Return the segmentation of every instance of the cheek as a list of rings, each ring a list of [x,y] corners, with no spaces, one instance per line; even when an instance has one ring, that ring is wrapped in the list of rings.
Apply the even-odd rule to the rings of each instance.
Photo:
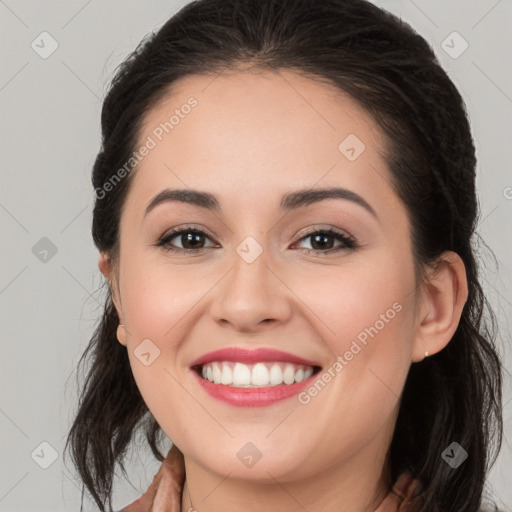
[[[325,334],[324,341],[333,353],[332,363],[318,374],[318,378],[299,397],[303,409],[294,416],[299,423],[301,417],[312,433],[318,424],[323,425],[322,436],[328,443],[330,452],[321,454],[326,460],[349,457],[372,440],[392,432],[401,394],[410,365],[409,313],[402,301],[404,297],[392,292],[382,294],[380,301],[375,296],[368,302],[357,300],[340,304],[342,313],[332,318],[330,323],[338,335]],[[379,316],[382,312],[384,320]]]
[[[121,263],[121,275],[123,306],[129,329],[127,343],[131,369],[138,388],[147,406],[160,425],[165,425],[165,432],[170,437],[175,434],[174,429],[180,429],[183,422],[177,418],[188,418],[190,405],[196,403],[181,383],[186,377],[183,372],[187,371],[180,362],[181,346],[193,330],[208,292],[218,280],[218,275],[212,275],[211,269],[195,270],[189,265],[171,265],[161,261],[156,262],[146,255],[133,253]]]
[[[412,263],[405,256],[393,258],[389,255],[364,261],[356,261],[338,269],[328,268],[308,279],[300,275],[292,285],[294,290],[301,299],[311,310],[317,319],[314,324],[325,334],[323,338],[333,353],[340,354],[349,349],[355,338],[369,353],[386,348],[383,340],[395,339],[393,346],[397,348],[413,324],[412,315],[414,308],[414,275]],[[379,343],[370,344],[371,340],[379,340]]]
[[[123,296],[123,308],[130,325],[133,336],[132,343],[145,338],[160,340],[166,339],[166,346],[159,349],[164,350],[173,350],[172,340],[180,338],[179,333],[185,332],[192,316],[194,305],[197,305],[214,282],[211,275],[200,276],[196,271],[192,276],[189,266],[172,266],[154,262],[149,258],[135,258],[126,262],[122,292]]]
[[[378,417],[384,418],[394,406],[400,395],[411,363],[410,358],[412,349],[414,317],[414,275],[412,262],[398,256],[351,268],[342,269],[336,273],[332,272],[330,278],[312,280],[302,288],[301,297],[315,313],[315,323],[323,341],[332,354],[332,362],[320,375],[322,382],[317,387],[322,390],[311,390],[314,396],[304,396],[305,401],[321,403],[315,396],[329,393],[337,398],[333,405],[337,415],[344,415],[351,409],[357,419],[367,415],[367,425],[373,424]],[[332,392],[323,392],[327,388],[331,388]]]

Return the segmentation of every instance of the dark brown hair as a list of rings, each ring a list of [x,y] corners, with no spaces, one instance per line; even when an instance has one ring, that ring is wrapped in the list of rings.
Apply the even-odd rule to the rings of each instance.
[[[422,512],[473,512],[480,510],[486,474],[501,448],[502,434],[501,396],[502,368],[495,346],[496,332],[494,315],[482,291],[477,264],[476,228],[479,212],[475,189],[475,150],[463,99],[437,60],[429,44],[401,19],[363,0],[197,0],[185,6],[155,33],[151,33],[119,67],[104,102],[101,116],[102,144],[92,171],[92,186],[98,191],[126,163],[137,146],[142,119],[170,89],[175,80],[192,74],[217,73],[244,65],[259,70],[288,69],[335,86],[351,95],[372,115],[386,136],[385,156],[396,192],[407,207],[412,228],[413,250],[418,277],[447,249],[456,252],[465,263],[469,293],[458,328],[449,344],[439,353],[411,365],[404,389],[398,418],[388,456],[393,479],[406,469],[424,483]],[[102,511],[111,506],[112,484],[116,462],[124,472],[123,460],[136,432],[142,430],[157,460],[165,458],[157,446],[162,432],[140,395],[131,371],[126,349],[116,340],[117,314],[107,291],[103,316],[78,365],[89,362],[75,419],[66,442],[82,481]],[[118,257],[120,213],[133,177],[132,171],[107,193],[96,197],[91,235],[98,249],[107,252],[114,263]],[[454,440],[468,452],[468,460],[454,470],[440,456]]]

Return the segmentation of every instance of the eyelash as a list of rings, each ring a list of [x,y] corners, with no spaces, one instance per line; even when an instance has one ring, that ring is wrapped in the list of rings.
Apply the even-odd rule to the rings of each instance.
[[[320,230],[311,231],[300,237],[299,242],[316,235],[332,236],[341,241],[343,245],[326,250],[312,249],[303,249],[307,255],[312,253],[321,254],[328,254],[346,250],[353,250],[358,247],[353,237],[347,236],[332,229],[318,229]],[[155,246],[160,247],[164,247],[165,250],[178,253],[192,253],[199,254],[210,248],[206,247],[196,249],[188,249],[173,247],[170,243],[171,240],[182,234],[188,233],[192,233],[196,235],[204,235],[209,238],[206,232],[191,226],[173,229],[159,239]]]

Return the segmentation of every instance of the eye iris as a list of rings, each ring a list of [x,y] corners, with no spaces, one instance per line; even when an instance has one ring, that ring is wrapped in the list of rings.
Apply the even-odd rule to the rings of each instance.
[[[332,248],[332,238],[330,235],[322,234],[317,234],[312,236],[314,241],[311,245],[316,249],[315,244],[320,241],[320,249]],[[325,243],[325,238],[329,239],[330,238],[331,239],[331,243]]]
[[[184,248],[189,249],[194,249],[198,247],[193,243],[200,241],[198,242],[200,243],[201,242],[200,238],[203,236],[199,233],[189,232],[186,233],[181,235],[181,237],[182,243]],[[192,247],[187,247],[188,243],[192,243]]]

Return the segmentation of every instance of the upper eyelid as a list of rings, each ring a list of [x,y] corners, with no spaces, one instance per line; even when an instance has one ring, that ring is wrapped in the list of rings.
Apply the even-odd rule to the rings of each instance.
[[[179,235],[185,232],[195,231],[200,232],[205,235],[212,239],[215,239],[215,236],[206,229],[202,227],[198,227],[190,225],[185,225],[187,226],[177,227],[172,229],[164,233],[160,238],[174,237]]]
[[[330,232],[333,234],[341,236],[347,238],[355,240],[355,237],[347,231],[343,229],[339,228],[329,227],[323,227],[320,225],[314,225],[300,231],[296,236],[298,239],[302,239],[318,232]]]
[[[213,244],[217,244],[215,237],[209,234],[209,233],[206,229],[188,225],[188,226],[177,227],[170,230],[164,233],[157,241],[156,245],[165,245],[169,244],[171,240],[179,236],[184,233],[189,232],[195,231],[199,232],[209,238]],[[188,251],[194,251],[194,249],[187,249],[177,248],[177,250]],[[198,248],[195,252],[199,251],[207,247],[199,249]]]
[[[329,235],[347,239],[356,245],[357,241],[356,238],[348,232],[345,232],[339,228],[327,227],[323,227],[319,225],[313,225],[313,227],[305,228],[307,230],[299,232],[295,237],[297,240],[295,243],[299,242],[311,236],[320,232],[328,232]],[[194,225],[188,225],[175,228],[161,236],[159,240],[169,239],[164,243],[170,243],[168,242],[181,234],[188,232],[195,231],[199,232],[209,238],[214,243],[219,243],[214,236],[210,234],[206,228],[193,226]],[[194,249],[181,249],[185,251],[189,250],[194,251]],[[199,251],[208,247],[197,249]]]
[[[305,228],[298,233],[295,237],[302,238],[318,232],[332,231],[336,234],[344,236],[348,238],[352,238],[352,235],[345,230],[341,229],[342,228],[327,227],[319,225],[314,225],[311,227]],[[209,232],[206,228],[193,226],[194,225],[185,225],[187,226],[177,227],[172,229],[164,233],[160,238],[167,237],[171,235],[177,235],[184,232],[191,231],[197,231],[202,233],[212,238],[215,238],[215,236]]]

